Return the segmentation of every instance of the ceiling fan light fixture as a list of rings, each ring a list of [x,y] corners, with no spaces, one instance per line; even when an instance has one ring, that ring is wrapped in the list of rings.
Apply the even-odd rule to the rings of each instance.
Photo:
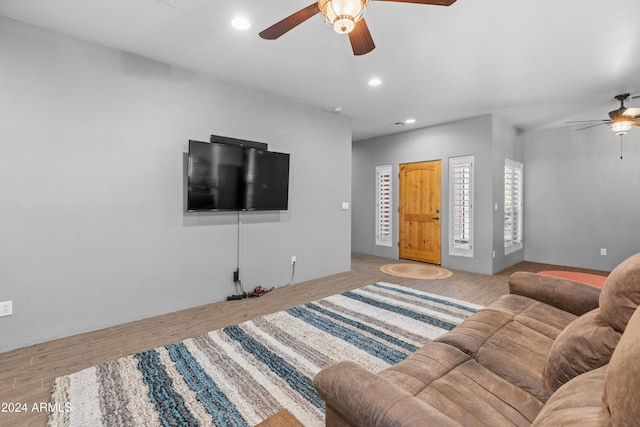
[[[318,0],[318,6],[326,22],[329,26],[333,27],[336,32],[340,34],[347,34],[354,30],[357,23],[364,16],[369,0]]]
[[[351,32],[355,27],[355,22],[353,18],[349,16],[340,16],[333,22],[333,27],[336,32],[340,34],[347,34]]]
[[[622,120],[624,121],[617,121],[612,123],[611,126],[612,131],[617,135],[618,135],[622,136],[627,134],[631,128],[632,124],[630,121]]]

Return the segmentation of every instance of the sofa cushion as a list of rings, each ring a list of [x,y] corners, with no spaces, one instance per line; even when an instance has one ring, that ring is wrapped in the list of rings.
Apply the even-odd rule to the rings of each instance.
[[[493,303],[468,318],[451,331],[435,340],[456,347],[472,357],[481,365],[513,384],[526,391],[539,400],[546,401],[551,394],[544,384],[543,374],[547,361],[547,356],[555,340],[565,327],[574,320],[577,316],[529,298],[518,295],[509,294],[501,297]]]
[[[381,372],[379,377],[410,394],[455,421],[465,426],[489,426],[514,425],[529,426],[544,404],[522,389],[498,376],[478,363],[459,349],[442,343],[432,342],[424,346],[404,361]]]
[[[527,297],[509,294],[500,297],[491,304],[466,319],[454,329],[436,339],[436,341],[445,342],[458,348],[475,358],[480,350],[490,338],[510,323],[516,322],[536,333],[544,336],[554,341],[564,328],[577,318],[577,316]]]
[[[611,417],[605,399],[604,385],[608,364],[594,370],[581,375],[566,383],[553,394],[534,421],[531,427],[554,426],[573,426],[577,427],[598,426],[611,426]],[[616,425],[630,425],[628,424],[612,424]]]
[[[518,295],[525,296],[579,316],[586,313],[599,306],[599,301],[601,288],[572,280],[562,278],[546,276],[530,272],[519,271],[512,274],[509,279],[509,293]]]
[[[620,338],[621,334],[613,329],[600,315],[600,309],[596,309],[579,317],[566,327],[554,342],[548,355],[544,372],[544,382],[550,393],[554,392],[562,385],[576,376],[607,364]]]
[[[612,425],[617,426],[637,426],[640,419],[640,375],[640,309],[636,309],[626,328],[624,333],[611,358],[605,380],[605,395],[612,417]]]
[[[421,425],[429,425],[447,427],[463,427],[460,423],[456,422],[427,404],[371,372],[350,361],[343,361],[321,370],[314,379],[314,385],[316,389],[326,402],[326,426],[380,427],[394,425],[400,426]]]
[[[630,257],[617,266],[610,274],[607,279],[601,293],[599,302],[603,318],[618,331],[623,332],[629,320],[640,303],[640,253]]]

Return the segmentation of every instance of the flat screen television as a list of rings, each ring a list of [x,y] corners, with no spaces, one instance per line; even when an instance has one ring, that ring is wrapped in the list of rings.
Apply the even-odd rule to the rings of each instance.
[[[288,210],[289,171],[290,154],[267,151],[221,143],[189,140],[187,206],[187,211],[233,211],[256,210]]]

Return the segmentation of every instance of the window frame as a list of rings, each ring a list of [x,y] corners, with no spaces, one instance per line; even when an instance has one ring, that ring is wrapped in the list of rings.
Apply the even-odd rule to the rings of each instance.
[[[393,223],[393,171],[392,165],[388,165],[380,165],[376,166],[375,198],[375,244],[379,246],[392,247]]]
[[[449,255],[473,258],[474,234],[474,169],[475,155],[457,157],[449,158]],[[463,240],[457,237],[459,236],[466,239]],[[465,182],[465,177],[468,182]]]
[[[524,202],[524,165],[520,162],[505,157],[504,176],[504,235],[503,233],[505,255],[509,254],[522,249],[524,244],[523,234],[524,228],[524,218],[523,214]]]

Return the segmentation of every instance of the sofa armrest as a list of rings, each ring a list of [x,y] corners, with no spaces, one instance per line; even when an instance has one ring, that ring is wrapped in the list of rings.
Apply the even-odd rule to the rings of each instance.
[[[327,411],[339,415],[341,426],[346,421],[349,425],[368,427],[393,425],[402,426],[416,425],[453,426],[460,427],[460,424],[440,412],[431,406],[380,377],[360,367],[352,362],[342,362],[324,369],[314,378],[314,386],[325,401],[327,406]],[[327,418],[327,427],[332,424]]]
[[[599,306],[599,298],[601,289],[595,286],[572,280],[562,278],[540,275],[535,273],[525,272],[516,272],[510,276],[509,283],[510,293],[525,296],[550,305],[579,316],[592,310]]]

